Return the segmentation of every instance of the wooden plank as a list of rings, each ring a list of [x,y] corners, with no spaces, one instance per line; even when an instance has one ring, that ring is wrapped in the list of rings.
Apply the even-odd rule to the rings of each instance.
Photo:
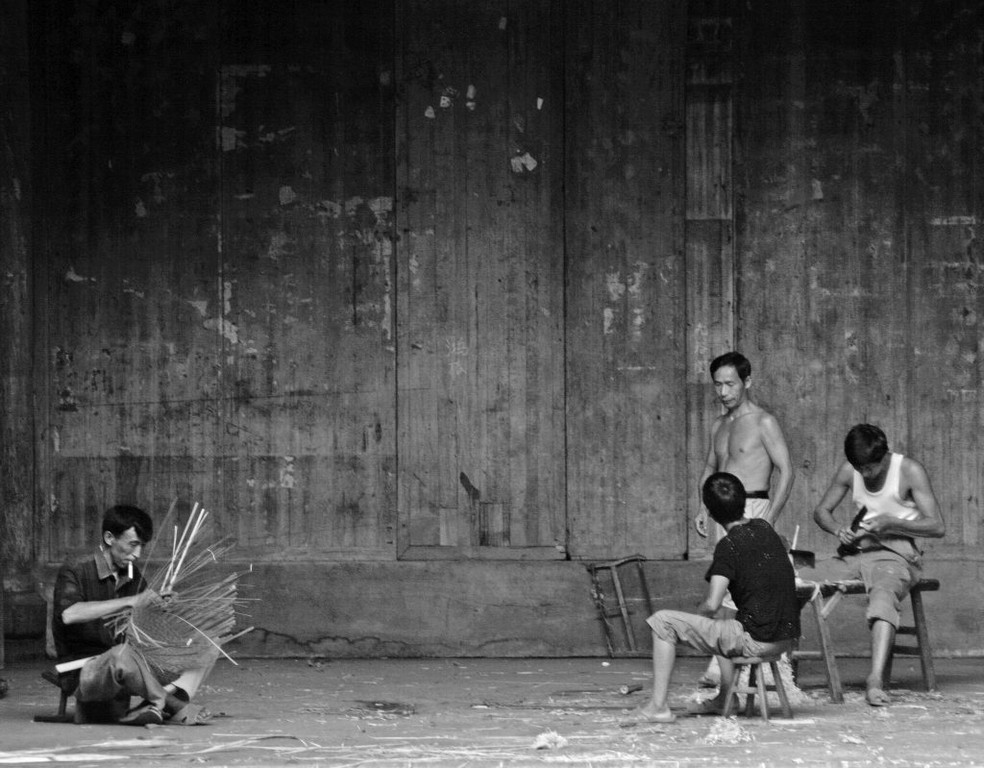
[[[567,337],[568,501],[571,556],[579,558],[612,559],[635,551],[650,557],[681,557],[686,549],[687,495],[685,384],[686,377],[682,198],[684,194],[683,141],[684,115],[682,58],[686,19],[684,6],[670,2],[635,3],[582,1],[566,4],[568,86],[567,169]]]
[[[788,510],[812,509],[841,458],[843,437],[850,426],[863,420],[881,424],[896,447],[907,439],[909,392],[905,385],[908,361],[905,244],[899,193],[900,114],[893,96],[893,58],[898,46],[897,9],[890,4],[858,6],[846,2],[778,9],[746,9],[741,26],[742,89],[736,112],[742,116],[741,176],[748,182],[739,216],[738,290],[741,297],[738,344],[765,375],[755,377],[755,396],[775,412],[788,436],[794,465],[800,469]],[[785,514],[776,527],[789,537],[800,523],[803,548],[829,548],[826,535],[808,521]]]
[[[26,2],[12,2],[4,7],[4,22],[0,29],[0,102],[4,105],[0,121],[0,330],[0,468],[0,499],[4,507],[0,519],[0,671],[5,667],[5,591],[34,589],[29,575],[38,542],[34,519],[34,463],[26,447],[33,443],[33,404],[31,338],[31,222],[29,204],[33,188],[30,164],[31,131],[28,43],[28,18]]]
[[[405,38],[399,75],[402,94],[399,118],[400,198],[398,212],[402,243],[398,264],[400,548],[403,557],[431,557],[433,548],[451,547],[470,556],[492,556],[489,548],[502,547],[520,558],[528,548],[550,557],[563,556],[564,525],[563,472],[562,259],[562,239],[555,206],[561,189],[562,80],[555,76],[556,32],[551,0],[540,0],[508,11],[489,5],[406,1],[400,11]]]
[[[980,89],[980,59],[974,43],[984,25],[984,11],[977,2],[957,2],[946,15],[932,8],[921,8],[904,25],[907,56],[900,76],[905,110],[907,172],[904,199],[910,262],[911,328],[909,378],[914,396],[910,416],[911,428],[904,447],[926,465],[948,527],[946,541],[926,541],[929,558],[939,557],[939,549],[958,547],[975,556],[984,540],[984,473],[976,447],[984,430],[984,361],[981,356],[981,330],[984,319],[984,255],[980,241],[984,215],[984,152],[979,129],[984,113]]]
[[[733,137],[733,21],[718,2],[712,1],[688,3],[686,53],[686,221],[685,233],[687,340],[687,411],[688,519],[695,519],[701,507],[699,483],[706,460],[711,425],[722,409],[710,384],[709,363],[718,355],[735,348],[735,291]],[[695,536],[688,525],[689,555],[710,555],[714,539]]]

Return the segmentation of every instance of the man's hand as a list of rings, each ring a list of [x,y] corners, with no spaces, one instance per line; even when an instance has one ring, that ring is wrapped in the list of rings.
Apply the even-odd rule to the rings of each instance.
[[[697,532],[701,537],[706,538],[708,537],[707,523],[708,523],[708,514],[705,508],[701,507],[694,521],[694,524]]]
[[[858,535],[864,535],[865,532],[875,535],[888,532],[891,525],[895,522],[896,518],[884,515],[880,515],[867,519],[859,523],[860,530]]]
[[[864,531],[860,533],[853,531],[847,526],[842,526],[836,530],[835,534],[841,543],[847,546],[851,546],[860,536],[864,535]]]
[[[133,609],[143,609],[152,607],[164,612],[174,609],[178,594],[173,591],[161,594],[153,590],[147,589],[138,594],[133,604]]]

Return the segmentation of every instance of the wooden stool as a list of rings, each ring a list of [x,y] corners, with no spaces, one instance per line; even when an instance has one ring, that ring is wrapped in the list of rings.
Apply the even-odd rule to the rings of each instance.
[[[750,717],[754,710],[755,695],[759,694],[759,711],[764,720],[769,721],[767,694],[767,690],[775,690],[778,696],[783,716],[792,719],[792,710],[784,687],[778,666],[779,656],[773,657],[739,657],[731,659],[734,669],[731,680],[728,682],[725,697],[725,706],[722,713],[724,717],[731,716],[736,694],[746,694],[745,714]],[[749,667],[749,678],[747,687],[739,686],[742,667]],[[772,671],[773,682],[771,686],[766,684],[764,672],[761,668],[765,663]]]
[[[59,723],[70,723],[74,721],[74,715],[67,711],[68,700],[74,693],[78,686],[79,674],[77,670],[61,673],[52,668],[44,670],[41,674],[42,678],[59,688],[60,695],[58,709],[56,714],[36,714],[33,719],[36,722]]]

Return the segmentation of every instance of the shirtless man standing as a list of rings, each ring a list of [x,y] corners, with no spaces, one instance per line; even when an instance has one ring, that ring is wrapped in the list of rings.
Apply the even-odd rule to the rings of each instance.
[[[761,518],[774,525],[792,490],[794,473],[788,449],[781,429],[775,417],[750,399],[751,366],[747,358],[737,352],[729,352],[715,358],[709,366],[716,394],[726,411],[716,419],[711,428],[710,448],[700,482],[701,489],[708,477],[717,472],[727,472],[737,476],[747,490],[745,517]],[[716,687],[719,683],[719,670],[713,656],[700,684],[707,687]],[[698,534],[707,537],[707,510],[702,505],[695,522]],[[736,607],[728,594],[721,609],[725,617],[733,617]],[[715,524],[716,540],[723,538],[725,531]],[[773,472],[777,475],[774,492],[770,497]]]

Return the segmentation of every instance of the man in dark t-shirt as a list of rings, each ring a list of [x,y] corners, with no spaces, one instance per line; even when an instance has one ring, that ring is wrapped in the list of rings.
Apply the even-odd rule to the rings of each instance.
[[[676,644],[684,643],[698,650],[718,657],[723,680],[730,680],[733,670],[730,658],[742,656],[777,656],[793,649],[800,635],[799,608],[795,586],[795,573],[781,539],[767,522],[744,517],[745,490],[740,480],[731,473],[718,472],[708,478],[702,489],[703,500],[712,518],[728,532],[716,545],[712,562],[705,577],[709,584],[707,595],[699,607],[700,615],[672,610],[660,610],[647,620],[653,632],[653,690],[651,699],[636,711],[636,717],[655,722],[672,722],[675,718],[667,703],[667,694],[676,656]],[[735,619],[713,619],[727,591],[732,595],[738,610]],[[702,704],[701,713],[722,712],[725,702],[725,690],[723,685],[717,696]]]

